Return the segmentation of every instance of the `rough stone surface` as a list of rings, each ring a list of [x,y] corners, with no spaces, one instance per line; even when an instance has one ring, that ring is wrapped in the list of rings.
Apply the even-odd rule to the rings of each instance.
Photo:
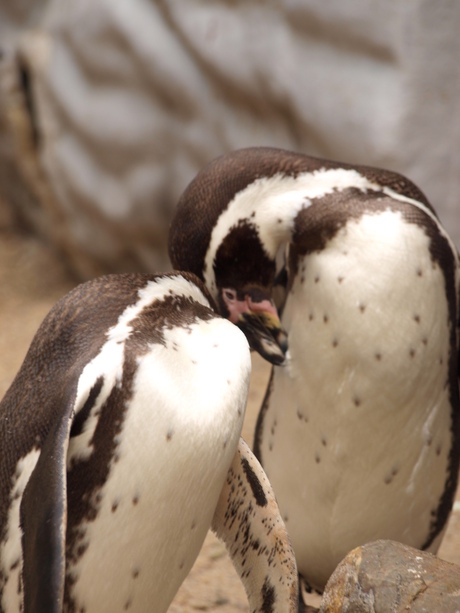
[[[393,541],[380,540],[354,549],[337,567],[327,584],[320,609],[321,613],[402,613],[408,611],[412,613],[428,613],[433,612],[454,613],[460,611],[460,567],[432,555]]]
[[[218,1],[209,4],[192,0],[113,2],[109,1],[5,0],[0,5],[0,192],[14,207],[14,214],[52,240],[82,279],[107,271],[167,269],[168,264],[165,247],[170,216],[185,186],[208,160],[235,148],[259,145],[277,146],[334,159],[398,170],[417,183],[426,193],[458,245],[460,241],[458,207],[460,148],[459,25],[460,4],[452,0],[401,2],[354,0],[254,3]]]

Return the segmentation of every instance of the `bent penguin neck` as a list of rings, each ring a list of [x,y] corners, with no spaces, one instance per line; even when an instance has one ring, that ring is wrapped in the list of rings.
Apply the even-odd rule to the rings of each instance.
[[[335,191],[353,187],[363,191],[377,189],[396,199],[411,200],[430,214],[434,213],[425,197],[416,186],[404,177],[396,173],[363,166],[352,166],[274,148],[254,147],[239,150],[220,156],[206,165],[189,185],[179,201],[169,235],[169,253],[174,269],[192,271],[206,283],[217,299],[216,275],[219,271],[215,258],[225,239],[232,233],[230,244],[225,246],[228,266],[239,267],[245,254],[239,249],[237,228],[239,224],[252,229],[257,238],[257,246],[253,240],[250,246],[272,262],[281,243],[290,242],[296,213],[309,204],[307,200],[321,198]],[[238,279],[244,283],[244,270]],[[267,263],[262,256],[261,263]]]
[[[326,202],[335,195],[351,189],[364,194],[370,191],[376,191],[404,202],[411,202],[431,215],[426,206],[377,183],[354,169],[326,166],[303,172],[294,176],[280,173],[267,177],[257,178],[243,189],[235,194],[218,218],[212,231],[204,261],[203,274],[205,282],[216,299],[218,293],[216,275],[219,270],[219,254],[225,253],[227,265],[233,264],[236,276],[242,261],[250,257],[263,259],[273,264],[282,245],[292,242],[296,227],[296,220],[300,212],[306,209],[319,200]],[[246,249],[242,248],[245,243],[244,235],[253,234],[252,242],[246,241]]]

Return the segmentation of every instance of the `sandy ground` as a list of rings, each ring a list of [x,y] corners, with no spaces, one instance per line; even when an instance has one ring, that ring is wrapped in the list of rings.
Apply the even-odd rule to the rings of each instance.
[[[75,285],[55,254],[34,238],[13,232],[2,225],[0,216],[0,356],[0,397],[2,397],[20,366],[32,338],[41,321],[55,302]],[[179,613],[190,611],[215,611],[219,613],[232,613],[249,610],[243,588],[234,570],[223,546],[211,533],[206,540],[201,553],[187,579],[182,586],[170,608],[170,612]],[[257,355],[253,361],[253,375],[243,435],[250,444],[256,418],[268,376],[268,367]],[[442,558],[460,564],[460,512],[454,512],[439,554]]]

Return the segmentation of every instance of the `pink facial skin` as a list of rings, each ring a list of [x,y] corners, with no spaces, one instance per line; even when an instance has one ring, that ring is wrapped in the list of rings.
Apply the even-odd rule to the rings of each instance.
[[[222,298],[230,314],[228,318],[232,323],[236,324],[243,313],[251,313],[264,312],[270,314],[278,320],[278,312],[272,301],[268,299],[264,299],[260,301],[254,301],[249,294],[245,294],[244,299],[238,301],[235,289],[223,288],[222,293]]]
[[[255,286],[239,293],[232,288],[223,288],[220,293],[220,304],[225,316],[242,330],[246,337],[252,350],[256,351],[265,359],[274,365],[281,366],[285,364],[288,347],[288,338],[286,333],[282,328],[278,313],[273,301],[268,296],[268,292],[264,292]]]

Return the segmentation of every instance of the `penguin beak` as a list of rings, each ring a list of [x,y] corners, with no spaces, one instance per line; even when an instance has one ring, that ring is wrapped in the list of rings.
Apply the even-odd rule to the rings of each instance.
[[[221,306],[229,319],[241,329],[247,338],[251,348],[256,351],[265,359],[275,365],[281,365],[285,360],[288,347],[287,336],[281,325],[277,310],[269,295],[259,289],[251,288],[243,292],[238,292],[234,289],[224,288],[220,296]]]
[[[287,339],[287,335],[281,326],[279,318],[271,313],[263,312],[246,312],[241,314],[236,324],[243,332],[247,338],[251,348],[256,351],[265,359],[271,363],[278,366],[283,364],[285,360],[288,347]]]

